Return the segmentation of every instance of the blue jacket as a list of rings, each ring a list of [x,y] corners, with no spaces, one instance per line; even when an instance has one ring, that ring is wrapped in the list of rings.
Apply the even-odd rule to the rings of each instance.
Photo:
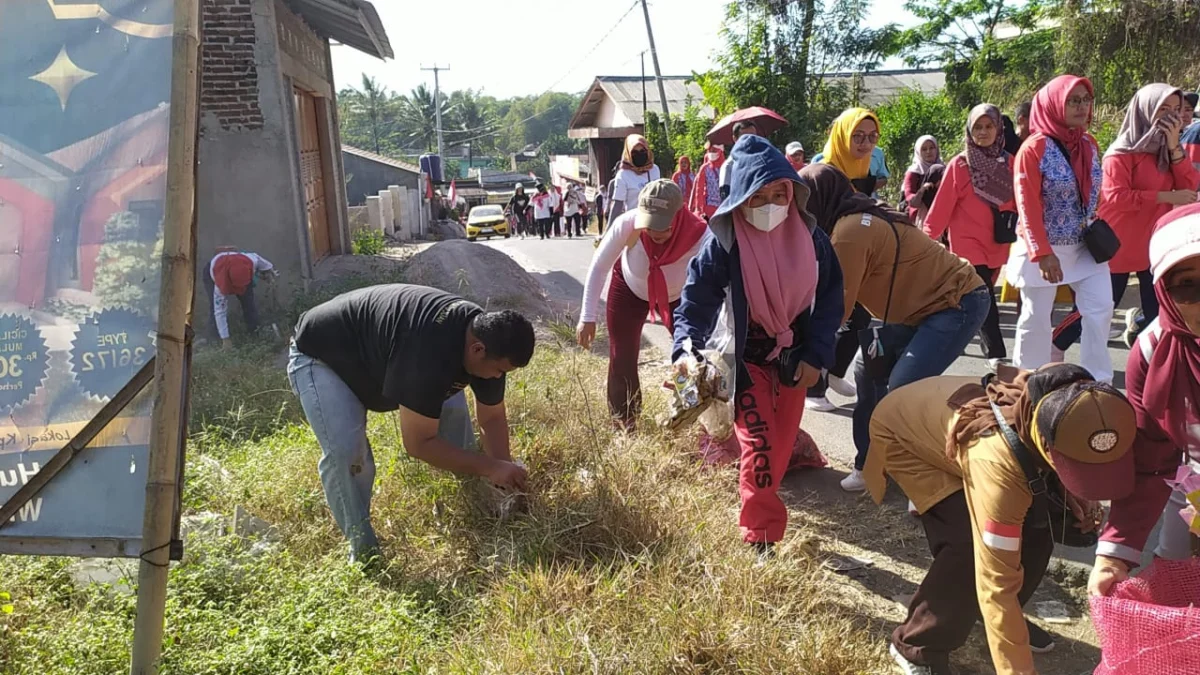
[[[752,384],[743,358],[749,323],[749,310],[741,273],[740,253],[733,227],[733,211],[765,185],[781,178],[793,179],[793,203],[812,234],[818,269],[818,281],[813,307],[806,320],[802,314],[793,325],[802,340],[799,344],[802,360],[825,371],[833,365],[835,334],[842,322],[844,299],[842,272],[829,238],[803,208],[809,196],[809,189],[798,181],[796,172],[781,153],[762,137],[750,135],[739,138],[730,156],[737,160],[737,170],[731,177],[730,194],[713,216],[699,252],[689,265],[688,278],[682,292],[680,303],[674,314],[674,338],[673,361],[684,355],[683,342],[690,337],[694,350],[703,349],[712,333],[727,292],[731,294],[739,391]]]

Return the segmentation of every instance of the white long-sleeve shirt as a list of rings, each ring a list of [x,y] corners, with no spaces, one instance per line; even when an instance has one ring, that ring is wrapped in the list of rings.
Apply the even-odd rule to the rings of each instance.
[[[228,304],[227,297],[214,282],[213,308],[214,320],[216,324],[219,337],[223,340],[229,338],[229,333],[227,313]],[[252,260],[255,273],[274,269],[272,263],[266,259],[254,253],[229,251],[219,253],[210,261],[209,274],[211,278],[215,279],[214,271],[216,261],[227,255],[244,255]]]
[[[581,322],[595,322],[601,293],[615,263],[621,259],[623,277],[630,290],[640,299],[648,301],[648,280],[650,265],[648,255],[634,228],[636,210],[630,210],[618,217],[606,231],[593,258],[584,287],[581,314]],[[690,261],[699,252],[703,237],[688,252],[676,261],[661,268],[666,282],[669,302],[673,302],[679,299],[687,278],[687,271]]]

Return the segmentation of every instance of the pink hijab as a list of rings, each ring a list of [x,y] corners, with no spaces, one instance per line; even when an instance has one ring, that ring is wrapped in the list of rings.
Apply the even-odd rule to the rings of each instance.
[[[1200,253],[1200,204],[1173,210],[1159,220],[1151,238],[1150,253],[1155,292],[1160,304],[1158,320],[1162,332],[1148,362],[1143,394],[1143,406],[1174,442],[1186,448],[1188,413],[1198,416],[1200,403],[1200,338],[1190,331],[1166,289],[1165,274],[1177,262]]]
[[[1066,110],[1068,94],[1079,84],[1084,84],[1089,96],[1094,96],[1093,86],[1087,78],[1071,75],[1062,75],[1053,79],[1037,92],[1032,102],[1030,117],[1030,131],[1056,139],[1063,144],[1068,153],[1068,159],[1086,201],[1092,190],[1092,166],[1095,150],[1085,128],[1069,128],[1066,122]],[[1089,114],[1088,124],[1091,125],[1094,107]],[[1086,211],[1089,205],[1085,202],[1081,207]]]
[[[780,179],[786,181],[789,204],[788,218],[771,232],[764,232],[751,225],[744,216],[741,207],[732,209],[734,232],[740,250],[742,279],[749,307],[750,318],[776,339],[776,345],[767,359],[775,359],[784,348],[792,347],[794,338],[791,325],[795,318],[812,306],[817,286],[817,261],[811,232],[795,206],[794,197],[794,180]]]

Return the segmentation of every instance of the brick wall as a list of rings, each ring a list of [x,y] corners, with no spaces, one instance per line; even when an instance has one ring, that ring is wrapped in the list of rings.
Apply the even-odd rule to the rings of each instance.
[[[201,87],[201,113],[214,115],[223,130],[254,130],[262,128],[264,119],[259,104],[258,74],[255,62],[255,31],[251,5],[253,0],[203,0],[202,10]]]

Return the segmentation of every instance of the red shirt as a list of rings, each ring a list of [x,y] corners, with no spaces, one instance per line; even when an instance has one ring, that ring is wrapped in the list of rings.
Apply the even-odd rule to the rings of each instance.
[[[1158,219],[1171,210],[1171,204],[1157,204],[1158,193],[1178,189],[1196,191],[1200,186],[1200,172],[1186,159],[1172,165],[1170,171],[1164,173],[1157,168],[1157,156],[1147,153],[1125,153],[1106,156],[1103,161],[1103,181],[1097,216],[1109,223],[1122,244],[1109,265],[1112,273],[1128,273],[1148,270],[1150,266],[1148,251],[1150,236]]]
[[[995,270],[1005,264],[1008,258],[1009,245],[995,242],[992,211],[989,204],[975,193],[965,158],[959,154],[948,164],[941,184],[933,203],[924,220],[923,229],[931,238],[938,239],[949,229],[950,250],[974,265],[984,265]],[[1000,207],[1001,211],[1015,211],[1015,202],[1010,201]]]

